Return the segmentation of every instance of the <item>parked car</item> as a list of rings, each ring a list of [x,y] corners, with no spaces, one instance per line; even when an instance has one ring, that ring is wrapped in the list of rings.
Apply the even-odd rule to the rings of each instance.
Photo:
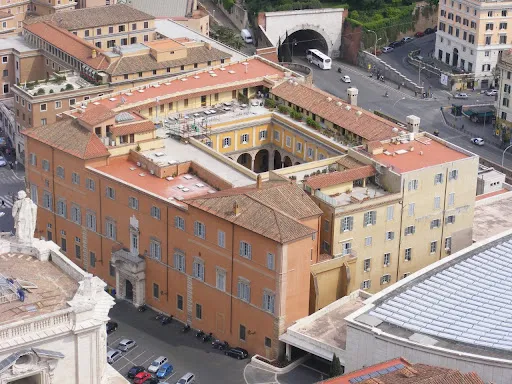
[[[152,377],[145,383],[148,384],[160,384],[160,379],[156,377]]]
[[[160,356],[157,358],[152,362],[148,368],[148,372],[152,373],[156,373],[162,366],[163,365],[168,362],[168,358],[164,356]]]
[[[128,339],[125,339],[121,340],[118,346],[118,349],[124,352],[126,352],[136,346],[136,342],[134,340]]]
[[[117,330],[118,326],[117,322],[112,321],[108,321],[106,325],[106,330],[107,334],[111,334],[113,332]],[[1,159],[0,161],[0,167],[1,165]]]
[[[141,372],[136,375],[133,382],[135,384],[141,384],[146,383],[150,378],[151,380],[152,376],[150,373],[146,372]]]
[[[116,349],[112,350],[107,352],[107,361],[109,364],[113,364],[114,362],[118,360],[122,357],[122,353],[120,350]]]
[[[466,93],[456,93],[454,96],[455,99],[468,99],[468,94]]]
[[[217,340],[219,339],[212,341],[212,346],[214,349],[225,350],[229,349],[229,344],[227,341]]]
[[[238,359],[239,360],[244,359],[248,357],[248,352],[244,349],[237,347],[236,348],[232,348],[226,351],[225,350],[225,355],[228,356],[230,356]]]
[[[404,43],[404,44],[409,42],[413,40],[415,38],[407,36],[401,39],[402,43]]]
[[[389,47],[395,48],[403,45],[404,43],[401,41],[394,41],[389,44]]]
[[[341,81],[345,82],[346,83],[351,83],[351,81],[350,76],[346,75],[344,75],[343,77],[342,75]]]
[[[476,137],[478,138],[473,138],[472,137],[471,142],[474,144],[478,146],[483,146],[484,144],[484,140],[482,138]]]
[[[422,37],[426,34],[423,32],[419,31],[415,33],[415,37],[418,38]]]
[[[383,48],[382,47],[382,52],[384,53],[388,53],[393,51],[394,49],[393,47],[387,46]]]
[[[134,366],[128,371],[127,376],[128,378],[133,379],[134,379],[136,375],[140,373],[145,371],[145,367],[141,366]]]
[[[159,369],[156,375],[156,377],[160,379],[164,379],[168,377],[173,371],[173,367],[171,364],[167,363],[164,363]]]
[[[3,167],[7,165],[7,163],[6,159],[2,156],[0,156],[0,167]]]
[[[189,372],[190,373],[187,373],[179,379],[176,383],[177,384],[186,384],[195,383],[195,376],[194,374]]]
[[[424,34],[426,35],[430,34],[435,33],[435,30],[432,28],[427,28],[426,30],[425,28]]]
[[[488,96],[496,96],[498,94],[497,90],[493,89],[492,90],[488,90],[485,94]]]

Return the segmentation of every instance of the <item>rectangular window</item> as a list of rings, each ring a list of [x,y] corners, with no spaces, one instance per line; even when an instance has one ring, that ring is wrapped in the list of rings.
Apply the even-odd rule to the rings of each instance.
[[[112,240],[116,240],[117,235],[116,234],[116,224],[115,222],[111,220],[107,220],[105,225],[106,237],[112,239]]]
[[[71,207],[71,221],[72,221],[80,225],[81,223],[81,211],[80,207],[74,204],[72,204]]]
[[[448,205],[449,207],[454,206],[455,202],[454,199],[455,201],[455,193],[451,192],[453,193],[449,193],[448,198]]]
[[[177,216],[175,218],[175,227],[181,230],[185,230],[185,219],[183,217]]]
[[[80,183],[80,178],[79,174],[78,174],[74,172],[72,174],[72,183],[75,184],[79,185]]]
[[[364,290],[370,289],[371,287],[371,280],[366,280],[362,282],[360,288]]]
[[[507,44],[507,37],[506,35],[502,35],[500,36],[499,37],[499,43],[502,44]]]
[[[109,274],[111,277],[115,277],[116,275],[116,270],[114,265],[110,264],[109,265]]]
[[[280,141],[280,132],[278,131],[274,131],[274,140],[276,141]]]
[[[296,145],[296,151],[298,152],[302,152],[302,144],[301,142],[297,142]]]
[[[33,184],[31,185],[30,186],[30,197],[34,203],[38,204],[38,193],[37,186]]]
[[[452,240],[452,238],[450,237],[446,237],[445,240],[445,250],[447,251],[451,250]]]
[[[159,285],[155,283],[153,283],[153,298],[158,299],[159,299],[160,292]]]
[[[86,188],[91,191],[95,191],[95,181],[89,178],[86,178]]]
[[[434,196],[434,209],[440,209],[441,207],[441,205],[440,196],[436,196],[435,198]]]
[[[267,130],[263,130],[259,132],[259,139],[261,140],[265,140],[267,137]]]
[[[156,260],[161,260],[161,242],[155,239],[151,239],[150,242],[150,257]]]
[[[248,243],[244,241],[240,241],[240,256],[245,257],[243,258],[251,259],[252,257],[252,246]]]
[[[410,180],[408,183],[408,190],[410,191],[419,189],[418,188],[419,182],[417,181],[419,180]]]
[[[96,215],[94,212],[90,211],[86,211],[86,225],[87,229],[91,230],[95,232],[97,227],[96,224]]]
[[[37,166],[37,158],[36,154],[32,153],[30,153],[30,164],[33,166]]]
[[[106,187],[106,196],[111,199],[114,200],[115,198],[115,189],[111,187]]]
[[[220,230],[218,230],[218,246],[224,248],[225,248],[225,232]]]
[[[454,224],[455,222],[455,215],[450,215],[446,217],[446,223],[449,224]]]
[[[389,241],[394,240],[394,232],[392,231],[387,231],[386,234],[386,240]]]
[[[330,243],[326,241],[323,241],[322,246],[323,251],[326,253],[330,253]]]
[[[413,225],[414,226],[409,226],[405,228],[405,236],[411,235],[415,233],[415,226]]]
[[[275,294],[269,291],[265,291],[263,297],[263,309],[268,312],[273,313],[274,313],[275,303]]]
[[[415,203],[409,203],[408,208],[408,216],[414,216],[415,212]]]
[[[353,216],[345,216],[347,217],[343,217],[341,221],[341,230],[342,232],[351,231],[353,228]]]
[[[204,281],[204,263],[202,260],[196,259],[193,264],[193,276],[198,279],[202,281]]]
[[[61,216],[65,218],[66,218],[67,212],[67,208],[65,200],[61,199],[59,199],[57,203],[57,215]]]
[[[391,282],[391,275],[387,274],[385,275],[383,275],[380,280],[381,285],[387,284]]]
[[[224,138],[223,141],[223,148],[225,148],[231,146],[231,138],[227,137],[229,138]]]
[[[440,227],[440,219],[435,219],[431,221],[430,226],[431,229],[438,228]]]
[[[244,325],[240,324],[239,331],[239,336],[240,340],[246,341],[246,327]]]
[[[267,348],[271,348],[272,344],[272,340],[268,337],[265,337],[265,347]]]
[[[377,211],[369,211],[364,214],[364,224],[365,228],[366,226],[375,225],[376,223],[376,217]]]
[[[369,236],[365,238],[365,246],[372,246],[372,238],[373,237]]]
[[[430,244],[430,253],[435,253],[437,249],[437,241],[432,241]]]
[[[247,144],[249,141],[249,134],[243,134],[240,136],[240,140],[241,144]]]
[[[307,150],[307,154],[309,158],[313,158],[314,156],[314,149],[312,148],[308,148]]]
[[[389,221],[393,220],[394,216],[394,206],[388,206],[387,209],[387,221]]]
[[[175,250],[174,255],[174,268],[179,271],[181,272],[185,272],[186,268],[185,261],[185,255],[183,251],[179,250]]]
[[[406,261],[411,261],[412,257],[412,248],[406,248],[405,250],[404,257]]]
[[[352,254],[351,243],[352,242],[345,242],[343,243],[342,244],[342,256],[344,256]]]
[[[44,171],[49,171],[50,167],[49,161],[44,159],[42,161],[42,167]]]
[[[63,167],[59,166],[58,165],[56,172],[57,176],[62,179],[66,178],[65,177],[65,172]]]
[[[443,174],[441,173],[439,173],[435,175],[434,185],[441,184],[443,183]]]
[[[216,274],[216,288],[222,291],[225,291],[226,289],[226,271],[222,269],[218,268],[217,267]]]
[[[202,319],[202,305],[196,303],[196,318],[200,320]]]
[[[287,147],[291,147],[292,144],[290,143],[292,142],[291,137],[287,136],[286,137],[286,145]]]
[[[267,255],[267,268],[271,270],[274,270],[275,268],[275,255],[272,253],[268,252]]]
[[[200,238],[205,239],[205,224],[198,221],[195,221],[194,226],[194,235]]]
[[[95,252],[90,251],[89,258],[89,263],[92,268],[94,268],[96,263],[96,257]]]
[[[363,268],[365,272],[369,272],[371,268],[371,259],[365,259],[363,263]]]
[[[385,253],[384,256],[384,266],[389,266],[390,264],[390,253]]]
[[[248,302],[250,302],[250,284],[248,281],[244,280],[239,280],[238,282],[238,286],[237,297],[242,300]]]
[[[178,294],[177,297],[177,309],[183,311],[183,296]]]
[[[458,176],[458,170],[451,170],[449,173],[449,180],[457,180]]]
[[[53,204],[52,201],[52,196],[48,191],[44,191],[43,194],[43,208],[47,209],[51,211],[52,209]]]
[[[63,252],[67,252],[67,242],[66,238],[61,238],[61,249]]]
[[[160,208],[156,207],[157,206],[152,206],[151,211],[151,216],[156,219],[160,220],[161,216],[161,213]]]
[[[138,210],[139,206],[139,202],[137,198],[135,197],[131,197],[130,195],[129,199],[128,204],[131,209]]]

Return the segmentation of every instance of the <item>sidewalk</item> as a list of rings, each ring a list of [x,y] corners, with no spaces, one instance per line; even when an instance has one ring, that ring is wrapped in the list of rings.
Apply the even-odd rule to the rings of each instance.
[[[204,6],[207,10],[209,14],[214,20],[218,25],[228,27],[234,30],[238,31],[238,29],[231,21],[219,8],[212,0],[201,0],[199,3]]]
[[[451,107],[446,107],[442,109],[442,114],[446,123],[459,131],[463,134],[471,138],[475,137],[479,137],[483,138],[485,142],[499,148],[502,148],[502,143],[499,137],[494,134],[495,130],[493,124],[487,123],[485,124],[475,123],[465,116],[460,116],[456,117],[451,114]]]

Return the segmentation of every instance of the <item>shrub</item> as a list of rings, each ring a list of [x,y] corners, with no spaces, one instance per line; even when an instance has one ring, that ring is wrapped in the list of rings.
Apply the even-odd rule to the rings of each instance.
[[[141,148],[139,144],[138,143],[135,150],[138,152],[142,151],[141,150]]]
[[[296,120],[301,121],[303,118],[303,114],[297,111],[293,110],[291,111],[290,112],[290,117],[291,117]]]
[[[45,94],[45,90],[42,88],[40,88],[38,89],[36,94],[39,95],[43,95]]]
[[[52,94],[54,93],[54,90],[52,89],[50,89],[49,93]]]
[[[65,89],[68,90],[72,90],[74,89],[73,85],[68,83],[67,85],[66,83]]]
[[[276,101],[273,99],[268,98],[266,99],[265,100],[265,105],[267,108],[271,108],[272,109],[276,107]]]
[[[317,121],[316,122],[313,118],[309,117],[306,120],[306,124],[311,127],[317,130],[318,130],[322,127],[321,126]]]
[[[279,105],[278,108],[279,112],[285,114],[289,114],[290,112],[290,108],[286,106],[282,105]]]

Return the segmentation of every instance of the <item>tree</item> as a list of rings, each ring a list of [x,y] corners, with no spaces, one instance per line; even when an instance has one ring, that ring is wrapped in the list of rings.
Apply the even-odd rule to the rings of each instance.
[[[333,359],[331,363],[329,375],[330,375],[330,379],[331,378],[343,375],[343,371],[339,358],[338,358],[335,353],[333,356]]]
[[[292,62],[292,57],[290,47],[290,42],[288,38],[288,32],[286,32],[286,36],[283,44],[282,61],[285,62]]]
[[[222,43],[227,45],[239,51],[244,45],[244,43],[242,39],[235,31],[228,27],[222,26],[217,26],[212,28],[212,36],[217,40]]]

